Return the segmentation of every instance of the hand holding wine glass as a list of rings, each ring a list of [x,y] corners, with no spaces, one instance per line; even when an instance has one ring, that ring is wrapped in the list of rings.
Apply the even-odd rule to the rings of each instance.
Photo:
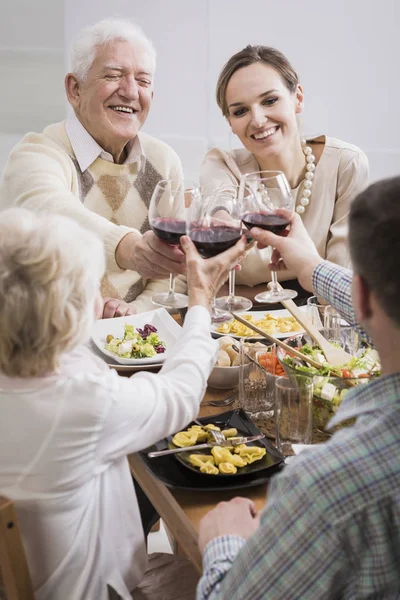
[[[213,191],[214,218],[221,214],[221,219],[231,218],[232,222],[238,222],[241,218],[242,211],[239,194],[240,190],[239,185],[232,182],[220,186]],[[227,312],[247,311],[251,309],[253,305],[249,298],[235,295],[235,269],[232,269],[229,274],[229,291],[227,296],[218,297],[215,301],[215,308]]]
[[[242,225],[239,211],[234,211],[229,204],[221,200],[221,196],[219,190],[215,190],[208,195],[204,193],[193,202],[188,212],[187,219],[187,234],[195,245],[200,255],[206,259],[217,255],[235,245],[241,237],[242,233]],[[214,297],[212,309],[212,318],[213,322],[222,322],[231,320],[231,315],[216,308]]]
[[[158,182],[152,195],[149,208],[149,218],[150,226],[159,239],[173,246],[178,246],[180,242],[180,237],[186,233],[185,208],[185,196],[190,195],[194,197],[199,193],[198,187],[192,183],[186,182],[183,180],[169,180],[171,179]],[[168,308],[180,309],[186,307],[189,299],[186,295],[175,292],[175,277],[171,272],[168,292],[162,292],[155,295],[151,298],[153,303]]]
[[[290,223],[289,215],[294,211],[294,202],[288,182],[283,172],[279,171],[261,171],[244,175],[241,182],[242,194],[242,221],[247,228],[257,227],[281,235]],[[278,284],[276,271],[272,271],[270,288],[268,292],[257,294],[255,300],[262,303],[275,303],[295,298],[297,294],[295,290],[282,289]]]

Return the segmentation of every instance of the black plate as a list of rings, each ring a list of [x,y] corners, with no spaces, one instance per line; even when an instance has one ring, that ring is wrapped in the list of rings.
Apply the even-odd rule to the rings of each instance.
[[[227,474],[219,473],[214,475],[200,472],[198,468],[194,467],[189,460],[190,455],[196,453],[193,449],[192,451],[179,453],[174,455],[175,459],[179,461],[184,466],[194,472],[204,477],[215,479],[215,478],[230,479],[233,477],[241,477],[268,468],[276,462],[273,456],[267,452],[261,459],[245,466],[237,469],[237,473],[233,474]],[[227,429],[232,427],[231,421],[231,417],[224,420],[223,415],[219,415],[216,422],[215,417],[211,420],[208,416],[198,421],[207,424],[212,423],[217,426],[222,430]],[[266,448],[263,439],[247,444],[250,446],[257,446],[262,448]],[[247,431],[242,430],[235,426],[238,432],[238,436],[244,437],[248,435]],[[172,442],[173,435],[168,437],[168,447],[172,449],[177,448]],[[199,454],[206,454],[211,455],[211,448],[207,449],[199,450]],[[192,422],[185,429],[197,424]],[[229,415],[231,413],[224,413]]]
[[[152,459],[147,456],[148,452],[168,449],[168,439],[166,438],[139,453],[142,459],[151,472],[167,486],[173,488],[180,488],[201,491],[217,491],[222,489],[230,490],[259,485],[267,480],[283,466],[285,457],[265,438],[257,442],[266,448],[269,465],[260,470],[238,476],[233,474],[228,477],[208,476],[197,471],[192,471],[182,464],[172,455]],[[199,419],[202,424],[213,423],[224,428],[234,427],[247,436],[258,435],[260,431],[241,408],[239,409]]]

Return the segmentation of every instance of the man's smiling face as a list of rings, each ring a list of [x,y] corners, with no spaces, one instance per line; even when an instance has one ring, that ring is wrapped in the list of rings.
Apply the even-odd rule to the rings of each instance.
[[[111,153],[117,163],[126,144],[136,136],[146,119],[150,108],[153,92],[154,63],[146,48],[140,45],[134,48],[128,41],[115,40],[97,48],[97,54],[85,80],[80,82],[73,76],[73,83],[67,83],[68,97],[81,123],[103,149]]]

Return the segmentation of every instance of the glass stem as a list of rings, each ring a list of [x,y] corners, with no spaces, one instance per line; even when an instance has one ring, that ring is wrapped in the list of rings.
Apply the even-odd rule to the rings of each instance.
[[[275,271],[271,271],[271,281],[270,288],[273,294],[277,295],[279,294],[278,279],[277,272]],[[272,259],[272,257],[273,248],[271,247],[270,247],[270,253]]]
[[[169,280],[169,284],[168,301],[170,300],[174,300],[175,298],[175,276],[171,273],[170,272]]]
[[[228,302],[230,302],[234,301],[235,291],[235,269],[232,269],[229,273],[229,285]]]

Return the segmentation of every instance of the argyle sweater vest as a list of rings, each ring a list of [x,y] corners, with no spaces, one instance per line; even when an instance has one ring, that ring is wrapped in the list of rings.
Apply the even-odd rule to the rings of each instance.
[[[133,228],[143,233],[149,229],[148,211],[152,193],[158,181],[168,178],[182,178],[181,164],[177,155],[168,145],[140,132],[139,137],[143,152],[140,163],[121,165],[97,158],[83,173],[80,169],[67,135],[64,123],[57,123],[46,128],[42,134],[28,133],[13,150],[7,163],[0,193],[2,207],[5,203],[24,205],[28,208],[43,208],[68,215],[100,235],[105,245],[107,268],[101,287],[102,295],[122,299],[133,304],[138,311],[154,309],[150,299],[151,295],[167,287],[167,281],[144,280],[137,272],[119,269],[115,262],[115,251],[119,241]],[[31,188],[36,180],[43,186],[39,193]],[[178,281],[178,291],[183,285],[182,281]],[[26,173],[21,177],[22,164]],[[62,176],[60,186],[60,172]]]

